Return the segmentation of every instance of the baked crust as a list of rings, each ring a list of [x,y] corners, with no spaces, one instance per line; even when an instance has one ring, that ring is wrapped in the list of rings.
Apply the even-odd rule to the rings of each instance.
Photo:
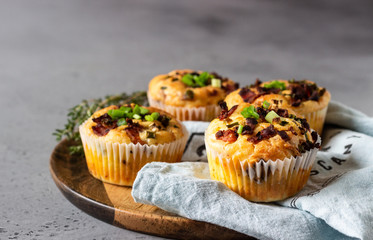
[[[166,105],[178,107],[202,107],[212,105],[216,105],[225,98],[230,91],[229,89],[233,87],[237,90],[237,86],[232,80],[224,78],[221,82],[222,87],[216,87],[209,85],[202,87],[192,87],[188,86],[181,81],[182,77],[186,74],[196,72],[200,74],[203,71],[196,71],[188,69],[181,70],[176,70],[172,71],[167,74],[162,74],[155,77],[150,81],[148,95],[156,101],[158,101]],[[193,91],[194,99],[186,99],[184,94],[188,91]]]

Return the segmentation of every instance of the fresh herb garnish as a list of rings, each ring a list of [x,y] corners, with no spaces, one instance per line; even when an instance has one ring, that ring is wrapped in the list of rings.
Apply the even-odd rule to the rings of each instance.
[[[277,80],[273,81],[267,84],[264,84],[264,87],[267,88],[278,88],[282,90],[285,90],[286,88],[285,83],[283,82],[281,82]]]
[[[80,135],[78,130],[78,126],[86,120],[95,112],[100,109],[107,107],[111,105],[123,105],[133,103],[141,105],[146,106],[148,105],[147,94],[145,91],[135,92],[129,95],[124,93],[117,95],[106,96],[104,99],[101,98],[89,100],[84,100],[79,104],[71,108],[68,113],[67,122],[63,129],[56,129],[53,134],[58,142],[65,138],[71,142],[69,149],[71,155],[75,154],[79,155],[83,155],[83,147],[81,142]],[[126,107],[120,108],[125,112]]]
[[[265,100],[263,103],[263,108],[268,109],[271,104]]]
[[[207,72],[202,72],[204,73],[193,75],[188,73],[183,76],[181,80],[184,83],[188,86],[191,87],[203,87],[208,85],[208,80],[213,78],[215,77]]]
[[[252,105],[248,107],[245,107],[241,113],[241,115],[245,118],[252,118],[250,117],[257,119],[259,118],[259,115],[256,110],[254,106]]]

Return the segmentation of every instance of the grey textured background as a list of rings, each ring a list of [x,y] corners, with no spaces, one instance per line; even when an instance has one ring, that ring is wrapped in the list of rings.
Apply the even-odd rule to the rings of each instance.
[[[354,107],[372,116],[373,72],[373,1],[326,0],[322,1],[211,1],[168,1],[164,0],[148,1],[127,1],[113,0],[91,1],[70,0],[56,1],[42,0],[16,1],[0,1],[0,107],[1,111],[0,126],[0,239],[156,239],[149,236],[117,228],[90,217],[76,208],[64,198],[52,181],[48,167],[49,156],[56,143],[51,133],[65,123],[67,109],[85,99],[100,97],[110,94],[146,89],[147,83],[154,75],[178,68],[191,68],[216,71],[245,85],[258,77],[265,81],[274,78],[309,78],[328,88],[332,94],[332,98]]]

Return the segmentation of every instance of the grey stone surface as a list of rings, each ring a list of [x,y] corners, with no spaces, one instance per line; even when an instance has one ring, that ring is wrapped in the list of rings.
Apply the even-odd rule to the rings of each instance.
[[[92,1],[70,0],[56,1],[40,0],[18,1],[1,1],[0,14],[0,134],[0,239],[153,239],[157,238],[114,227],[89,216],[77,209],[64,198],[52,181],[48,167],[49,156],[56,143],[51,133],[65,123],[67,109],[85,99],[99,97],[109,94],[145,89],[152,76],[177,68],[192,68],[206,70],[214,70],[243,84],[251,83],[257,77],[266,80],[274,78],[308,78],[316,81],[330,90],[334,99],[356,108],[372,116],[373,72],[373,1],[328,0],[322,1],[222,1],[195,1],[130,1],[112,0]]]

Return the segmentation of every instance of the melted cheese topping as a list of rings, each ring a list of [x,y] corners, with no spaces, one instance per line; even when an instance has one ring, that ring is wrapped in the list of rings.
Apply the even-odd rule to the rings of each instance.
[[[144,128],[138,133],[142,141],[149,145],[154,145],[168,143],[172,142],[183,137],[184,136],[182,124],[171,115],[163,111],[156,108],[150,107],[142,107],[150,110],[150,113],[157,112],[170,118],[169,124],[166,128],[162,126],[159,121],[150,122],[145,120],[132,119],[134,123],[138,123]],[[113,105],[106,108],[100,110],[96,112],[84,123],[83,127],[86,133],[91,137],[99,138],[104,140],[104,141],[116,143],[125,143],[127,144],[131,143],[131,139],[127,134],[125,130],[129,125],[123,125],[111,130],[104,136],[98,136],[93,132],[92,127],[98,125],[91,119],[97,118],[103,115],[112,109],[118,109],[118,107]],[[147,138],[147,131],[155,132],[155,138]]]
[[[252,135],[239,135],[236,141],[232,143],[226,142],[222,140],[217,140],[215,134],[220,130],[226,130],[229,128],[225,125],[237,122],[242,125],[245,125],[246,119],[241,115],[241,111],[246,107],[250,106],[250,104],[244,103],[245,104],[240,104],[233,114],[226,120],[214,119],[210,124],[205,133],[206,144],[212,149],[227,158],[235,159],[239,161],[255,162],[264,159],[265,161],[289,158],[293,156],[297,156],[301,154],[297,148],[301,141],[306,141],[306,137],[300,133],[301,124],[293,119],[289,118],[285,118],[283,119],[289,123],[283,127],[279,124],[273,124],[275,129],[279,131],[286,131],[291,141],[285,141],[277,134],[271,138],[262,140],[256,144],[249,141],[247,139],[255,135],[260,131],[270,126],[270,123],[266,122],[258,122]],[[292,127],[298,135],[294,135],[288,128]],[[308,139],[312,139],[310,132],[306,132]],[[294,114],[290,109],[289,114]]]
[[[224,99],[226,95],[226,91],[222,88],[214,87],[210,85],[203,87],[195,87],[197,88],[190,87],[181,81],[184,74],[195,72],[192,70],[174,70],[167,74],[158,75],[151,80],[149,84],[149,95],[155,100],[167,105],[179,107],[201,107],[211,105],[216,105],[220,101]],[[185,99],[185,94],[188,90],[193,91],[194,96],[192,100]],[[229,84],[234,84],[233,80],[227,80],[229,81],[222,82],[222,86],[225,86]],[[202,71],[197,71],[198,73],[202,73]]]

